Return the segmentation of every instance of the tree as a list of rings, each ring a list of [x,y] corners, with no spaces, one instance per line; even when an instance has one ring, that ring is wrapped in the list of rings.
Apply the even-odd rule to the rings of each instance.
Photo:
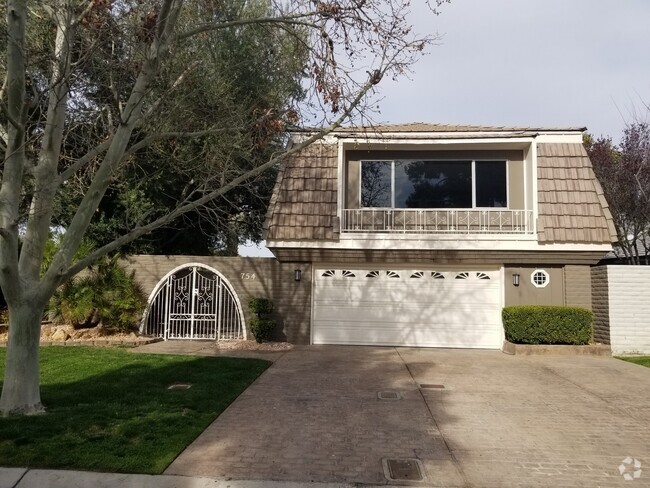
[[[594,140],[588,136],[585,140],[585,146],[593,165],[594,171],[603,188],[605,196],[609,204],[617,234],[618,240],[614,250],[617,255],[623,258],[630,264],[650,264],[650,126],[643,122],[633,122],[625,128],[621,142],[618,146],[613,143],[611,137],[604,137]]]
[[[238,160],[237,164],[247,161],[253,166],[260,164],[282,145],[281,131],[263,134],[255,130],[240,131],[232,129],[243,125],[253,126],[261,110],[284,108],[302,97],[303,91],[301,84],[306,52],[303,45],[288,42],[285,35],[270,35],[267,29],[253,25],[201,39],[201,48],[192,51],[193,60],[202,67],[185,73],[184,83],[175,87],[172,110],[183,118],[183,129],[197,131],[214,127],[213,114],[223,113],[221,125],[224,131],[197,139],[179,139],[159,141],[132,154],[131,161],[109,187],[85,235],[98,246],[105,245],[129,230],[133,220],[146,211],[173,207],[181,193],[192,186],[207,166],[211,172],[222,163],[226,146],[229,162]],[[261,241],[263,218],[275,180],[273,168],[251,182],[229,192],[228,198],[214,201],[208,211],[198,209],[128,244],[121,250],[125,253],[176,254],[237,254],[237,245],[246,240]],[[92,175],[85,174],[68,184],[57,214],[59,225],[67,227]],[[173,82],[177,73],[184,70],[183,60],[176,58],[159,76],[167,85]],[[103,70],[88,69],[88,77],[103,77]],[[146,137],[151,131],[149,127],[138,128],[141,137]],[[87,98],[101,99],[101,94],[91,93]],[[233,137],[237,137],[237,148],[233,147]]]
[[[1,97],[4,157],[0,190],[0,283],[9,308],[9,334],[0,410],[5,415],[43,412],[39,387],[38,352],[41,318],[46,305],[57,287],[99,258],[197,209],[211,212],[211,201],[229,198],[230,192],[252,181],[290,155],[326,136],[346,121],[365,121],[372,113],[374,89],[385,77],[398,78],[408,71],[435,38],[414,36],[406,19],[408,0],[296,0],[288,3],[272,0],[50,0],[27,7],[27,0],[6,1],[6,62]],[[305,99],[283,106],[261,106],[244,119],[227,111],[205,114],[199,127],[194,113],[185,113],[177,102],[177,93],[200,97],[188,82],[191,74],[209,67],[198,53],[211,39],[250,28],[263,29],[269,40],[259,50],[286,43],[304,52]],[[204,146],[219,157],[204,161],[190,161],[184,171],[198,171],[195,179],[164,208],[141,208],[133,215],[127,231],[77,260],[73,259],[108,190],[124,170],[133,167],[133,154],[155,147],[172,155],[177,141],[193,140],[197,145],[216,134],[228,134],[217,148]],[[80,198],[61,238],[60,245],[47,270],[41,272],[42,259],[63,190],[75,181]],[[291,126],[304,125],[307,120],[320,126],[287,149],[276,144],[263,162],[246,157],[253,145],[273,140]],[[253,140],[240,136],[254,132]]]

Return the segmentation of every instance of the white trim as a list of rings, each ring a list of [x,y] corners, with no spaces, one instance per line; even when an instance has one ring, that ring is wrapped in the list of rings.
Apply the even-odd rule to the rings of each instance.
[[[550,275],[546,270],[542,269],[536,269],[531,273],[530,278],[530,280],[533,285],[537,288],[545,288],[550,282]],[[546,281],[542,284],[538,284],[536,283],[534,278],[536,274],[537,274],[540,273],[544,275],[546,279],[544,280]]]
[[[524,210],[529,210],[528,205],[528,193],[530,184],[528,180],[528,173],[527,162],[528,156],[530,152],[530,147],[526,150],[524,150],[522,161],[523,169],[523,182],[524,200],[523,204]],[[533,215],[533,222],[530,222],[534,229],[536,229],[534,218],[534,212]]]
[[[537,158],[537,145],[534,141],[531,145],[531,168],[532,176],[531,174],[532,190],[532,198],[533,212],[532,227],[535,235],[537,235],[537,224],[539,216],[539,210],[538,181]]]
[[[507,285],[505,277],[505,266],[501,264],[500,271],[500,280],[502,285],[500,288],[500,306],[502,310],[506,306],[505,301],[505,288]],[[503,321],[501,324],[501,335],[502,333],[501,342],[503,343],[505,340],[505,330],[503,326]]]
[[[553,143],[583,144],[583,132],[570,134],[556,133],[549,133],[539,134],[536,139],[538,143],[546,144]]]
[[[471,169],[470,167],[471,175],[471,182],[472,190],[471,188],[472,196],[471,194],[472,204],[472,209],[475,209],[477,207],[476,202],[476,160],[472,158],[471,163]]]
[[[316,274],[316,270],[319,265],[315,263],[310,263],[312,264],[311,269],[311,278],[310,301],[310,321],[309,325],[310,335],[310,340],[309,344],[312,345],[313,343],[313,336],[314,328],[313,326],[315,317],[314,314],[314,291]]]
[[[390,139],[379,137],[368,137],[334,138],[329,141],[331,144],[342,143],[345,149],[368,149],[363,146],[381,146],[376,149],[385,149],[392,145],[418,145],[425,149],[429,146],[452,145],[476,145],[480,144],[491,145],[509,146],[510,149],[520,149],[532,143],[536,138],[532,136],[527,136],[507,138],[488,138],[472,137],[453,139],[418,138],[405,136],[405,138],[395,139]]]
[[[339,224],[344,216],[342,211],[345,206],[345,200],[347,197],[347,193],[345,190],[347,186],[347,166],[345,156],[344,145],[342,141],[338,141],[338,165],[337,172],[338,170],[337,189],[338,187],[337,196],[337,215],[339,218]]]
[[[375,143],[386,144],[400,143],[405,144],[458,144],[479,142],[484,143],[507,143],[527,141],[536,138],[542,143],[557,143],[582,144],[583,131],[578,129],[566,131],[526,130],[517,131],[451,132],[373,132],[366,134],[352,130],[346,133],[330,133],[321,140],[325,143],[335,144],[341,141],[345,143],[358,144],[371,144]],[[295,133],[290,137],[298,143],[303,141],[312,135],[308,133]]]
[[[267,247],[280,249],[289,248],[346,250],[356,249],[365,250],[486,250],[509,251],[566,251],[601,252],[606,253],[612,250],[611,245],[600,244],[560,243],[542,245],[538,243],[536,235],[529,236],[521,235],[482,235],[448,234],[432,236],[428,239],[418,235],[371,235],[356,234],[352,235],[341,235],[340,242],[324,241],[267,241]]]
[[[147,300],[147,305],[141,319],[139,331],[142,333],[144,329],[145,322],[148,317],[149,310],[152,303],[161,287],[167,285],[168,278],[182,269],[196,267],[205,269],[217,275],[229,288],[235,300],[238,307],[241,322],[243,330],[244,340],[247,340],[247,330],[242,306],[238,296],[234,288],[228,279],[220,272],[214,268],[208,265],[196,262],[191,262],[180,265],[171,270],[160,279],[150,294]]]

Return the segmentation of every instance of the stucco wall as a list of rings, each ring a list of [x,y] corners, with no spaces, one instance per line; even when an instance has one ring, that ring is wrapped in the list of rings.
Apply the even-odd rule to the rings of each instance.
[[[505,306],[532,305],[565,305],[564,288],[564,275],[562,267],[542,266],[533,267],[531,266],[506,266],[504,287],[505,291]],[[542,288],[538,288],[533,285],[531,281],[531,274],[538,269],[545,270],[549,275],[549,282],[547,286]],[[516,273],[520,275],[520,282],[519,286],[513,286],[513,275]]]
[[[162,278],[173,269],[184,264],[193,263],[205,264],[214,268],[224,275],[233,287],[242,305],[246,324],[251,316],[247,307],[249,297],[265,297],[271,299],[275,306],[274,318],[278,321],[275,338],[299,344],[310,342],[311,277],[311,265],[307,263],[279,262],[273,258],[256,258],[193,256],[166,256],[138,255],[127,258],[126,262],[127,268],[134,270],[136,278],[148,296]],[[294,280],[294,269],[302,269],[302,278],[299,283]]]
[[[607,283],[607,293],[600,292],[593,297],[599,323],[605,323],[604,315],[608,315],[611,350],[613,354],[650,354],[650,300],[648,294],[650,287],[650,266],[640,266],[612,265],[594,268],[594,281],[602,287],[602,274],[605,267]]]

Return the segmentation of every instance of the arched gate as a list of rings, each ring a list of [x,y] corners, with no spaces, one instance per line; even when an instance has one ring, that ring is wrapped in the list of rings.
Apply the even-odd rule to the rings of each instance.
[[[216,340],[245,339],[245,331],[243,314],[238,298],[228,280],[216,270],[208,266],[194,263],[181,266],[173,270],[162,279],[151,293],[147,310],[144,317],[141,329],[143,334],[171,339],[209,339]]]

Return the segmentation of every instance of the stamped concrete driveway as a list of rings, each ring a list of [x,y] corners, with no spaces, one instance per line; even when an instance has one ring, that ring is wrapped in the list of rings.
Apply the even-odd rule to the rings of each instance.
[[[225,478],[347,482],[365,484],[406,484],[387,481],[381,460],[411,458],[420,459],[426,479],[419,486],[516,487],[542,486],[563,487],[650,486],[650,369],[609,358],[575,357],[511,357],[496,351],[322,346],[298,348],[286,353],[227,409],[167,470],[167,474],[200,475]],[[618,468],[627,457],[641,461],[640,477],[626,482]],[[401,399],[380,399],[377,392],[399,392]],[[634,475],[634,462],[623,465],[627,474]],[[444,386],[444,388],[421,388],[422,384]]]

